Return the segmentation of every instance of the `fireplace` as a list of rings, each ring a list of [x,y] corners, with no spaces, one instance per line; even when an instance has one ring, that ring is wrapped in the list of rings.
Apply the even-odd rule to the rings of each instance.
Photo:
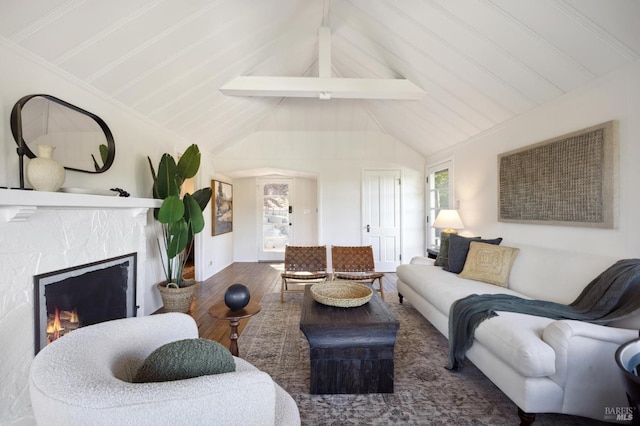
[[[110,320],[136,316],[136,287],[137,253],[131,253],[126,255],[34,276],[35,304],[35,349],[36,353],[46,345],[78,328]]]

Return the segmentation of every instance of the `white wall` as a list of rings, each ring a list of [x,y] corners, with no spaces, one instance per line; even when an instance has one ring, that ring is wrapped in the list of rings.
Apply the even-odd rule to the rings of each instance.
[[[211,200],[203,213],[205,220],[205,227],[201,233],[195,236],[195,244],[196,280],[201,281],[205,280],[232,263],[233,263],[233,238],[237,228],[234,223],[234,228],[232,232],[216,236],[212,236],[212,204]],[[227,176],[215,173],[213,167],[213,158],[210,153],[204,151],[201,146],[201,166],[196,181],[195,190],[206,187],[211,186],[213,179],[233,184],[233,180]],[[234,222],[236,213],[234,205]],[[234,203],[235,205],[235,186],[234,189]]]
[[[150,177],[146,156],[150,155],[154,162],[159,159],[162,152],[175,152],[180,146],[186,146],[187,142],[151,124],[127,109],[95,92],[85,85],[60,71],[54,69],[0,39],[0,55],[3,64],[0,82],[0,133],[2,140],[0,147],[0,186],[8,186],[17,187],[19,183],[17,147],[11,133],[9,118],[12,109],[17,100],[26,95],[39,93],[52,95],[97,115],[106,122],[113,134],[116,146],[116,156],[113,166],[105,173],[95,174],[67,171],[64,186],[97,189],[123,188],[135,197],[150,197],[152,184]]]
[[[376,132],[281,132],[268,131],[255,133],[215,157],[216,172],[229,174],[239,171],[268,168],[293,171],[317,176],[318,183],[319,233],[319,244],[361,244],[361,195],[363,170],[384,169],[399,169],[403,178],[402,193],[403,213],[402,220],[403,232],[402,249],[403,261],[407,261],[414,255],[424,255],[424,174],[425,164],[422,156],[388,135]],[[255,260],[255,236],[239,223],[246,216],[246,220],[255,220],[255,201],[248,197],[239,196],[243,188],[254,193],[253,184],[236,180],[234,191],[235,261]]]
[[[152,124],[124,107],[87,87],[83,84],[27,55],[0,38],[0,59],[2,63],[2,74],[0,81],[0,186],[17,187],[19,183],[16,145],[11,134],[9,119],[11,110],[18,99],[29,94],[49,94],[96,114],[106,122],[114,136],[116,147],[115,162],[108,172],[100,174],[91,174],[69,171],[64,186],[97,189],[123,188],[134,197],[151,198],[152,183],[147,161],[148,154],[156,165],[164,151],[176,154],[189,144],[177,136]],[[33,310],[28,308],[33,302],[32,275],[44,271],[42,267],[49,267],[37,259],[44,254],[32,251],[42,248],[33,242],[27,247],[33,253],[27,258],[20,248],[20,234],[2,232],[2,272],[9,278],[0,283],[0,335],[4,336],[4,349],[0,349],[0,424],[32,424],[27,383],[28,370],[32,356]],[[144,282],[139,282],[144,299],[141,303],[145,310],[139,314],[149,314],[161,307],[161,298],[151,286],[163,280],[156,243],[155,222],[151,218],[143,233],[147,251],[137,260],[144,266],[144,274],[138,275]],[[15,256],[32,261],[29,268],[15,269]],[[210,166],[204,165],[199,182],[208,182],[213,174]],[[78,256],[59,266],[70,267],[82,263],[86,258]],[[211,244],[214,253],[218,251],[217,242],[203,236],[202,241]],[[230,257],[210,256],[206,258],[230,263]],[[19,347],[9,338],[20,334]],[[203,272],[207,274],[220,264],[214,264]],[[229,237],[225,247],[232,247]],[[232,249],[228,249],[220,253],[231,253]],[[27,283],[16,288],[16,283]],[[16,312],[21,315],[17,323]],[[23,324],[17,329],[15,323]],[[212,249],[205,244],[206,251]]]
[[[126,107],[96,91],[72,77],[32,56],[0,37],[0,55],[3,65],[3,72],[0,81],[0,133],[2,137],[0,145],[0,186],[15,187],[19,186],[18,159],[9,121],[10,113],[16,101],[25,95],[38,93],[52,95],[95,114],[105,121],[113,134],[116,146],[116,154],[114,164],[106,173],[94,174],[66,171],[65,187],[74,187],[94,189],[107,189],[118,187],[126,190],[134,197],[151,198],[152,182],[148,166],[147,155],[156,166],[163,152],[168,152],[176,156],[192,143],[171,132],[159,127]],[[204,280],[232,262],[232,236],[211,238],[210,220],[206,220],[208,228],[197,236],[198,258],[197,279]],[[147,263],[147,276],[152,280],[162,281],[161,269],[155,241],[155,230],[152,225],[147,231],[149,244],[147,248],[151,257]],[[214,176],[211,156],[203,150],[201,168],[196,180],[196,188],[207,187]],[[155,294],[151,306],[161,307],[159,294]],[[210,219],[211,212],[209,206],[204,217]]]
[[[249,262],[258,260],[259,238],[256,226],[256,215],[259,207],[256,200],[256,188],[257,182],[255,178],[243,178],[241,179],[235,179],[233,191],[234,197],[233,204],[234,212],[233,217],[234,223],[233,240],[233,260],[240,262]]]
[[[16,101],[25,95],[38,93],[52,95],[95,114],[106,122],[113,134],[116,146],[116,156],[112,166],[106,173],[96,174],[67,171],[64,187],[95,189],[107,189],[118,187],[127,191],[134,197],[151,198],[152,182],[148,165],[147,156],[151,157],[153,163],[157,164],[163,152],[177,153],[187,142],[147,121],[128,109],[96,92],[81,82],[31,56],[0,38],[0,56],[4,64],[2,76],[0,80],[0,132],[2,143],[0,147],[0,186],[15,187],[19,186],[18,167],[18,159],[9,121],[10,113]],[[155,243],[155,231],[152,221],[147,230],[149,259],[146,260],[148,286],[162,280],[161,269]],[[161,307],[160,295],[155,292],[152,300],[147,303],[150,309]]]
[[[316,179],[298,178],[295,181],[295,199],[293,205],[293,209],[292,219],[294,226],[294,243],[298,245],[317,245],[319,234],[318,223],[318,210],[317,206],[318,202],[317,189],[318,183]]]
[[[487,238],[500,236],[510,242],[557,248],[586,253],[598,253],[605,252],[618,257],[638,257],[640,253],[640,222],[637,217],[640,212],[640,198],[637,194],[637,188],[640,181],[640,87],[640,60],[629,67],[600,79],[587,87],[567,95],[545,106],[511,120],[504,125],[459,147],[427,158],[427,164],[436,164],[442,159],[454,155],[455,192],[460,204],[460,213],[466,228],[463,233],[479,235]],[[497,154],[542,141],[610,120],[619,120],[620,180],[619,191],[620,205],[617,229],[595,229],[579,227],[532,225],[497,222]]]

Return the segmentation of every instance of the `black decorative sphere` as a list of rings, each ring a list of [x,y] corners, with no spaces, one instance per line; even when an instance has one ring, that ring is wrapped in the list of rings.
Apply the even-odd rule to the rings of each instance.
[[[241,284],[234,284],[229,286],[225,293],[225,303],[231,311],[235,311],[239,310],[243,308],[249,303],[250,299],[250,294],[249,290],[245,285]]]

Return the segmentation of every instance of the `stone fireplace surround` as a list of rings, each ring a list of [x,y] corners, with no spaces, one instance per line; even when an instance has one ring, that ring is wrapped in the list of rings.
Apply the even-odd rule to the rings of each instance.
[[[34,355],[34,275],[99,261],[129,253],[137,253],[137,295],[138,315],[147,315],[160,307],[160,299],[153,291],[153,285],[160,280],[160,268],[156,248],[155,225],[149,210],[160,205],[160,200],[63,193],[56,193],[0,189],[0,271],[2,275],[0,282],[0,338],[3,342],[0,352],[0,421],[20,419],[20,424],[34,424],[29,398],[28,383],[29,368]]]

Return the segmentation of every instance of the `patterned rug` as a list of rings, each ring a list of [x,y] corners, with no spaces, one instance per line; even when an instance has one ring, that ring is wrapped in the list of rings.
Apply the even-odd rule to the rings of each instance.
[[[469,361],[462,372],[452,373],[445,369],[447,354],[447,340],[407,302],[400,306],[396,293],[385,294],[385,300],[401,323],[394,352],[395,364],[394,394],[338,395],[309,395],[309,349],[307,340],[299,328],[302,294],[287,295],[284,303],[280,303],[278,293],[266,294],[261,303],[262,311],[250,319],[239,340],[240,356],[271,375],[274,380],[290,393],[298,405],[303,425],[393,424],[412,425],[519,425],[516,406]],[[555,414],[537,414],[535,425],[601,425],[605,423],[579,417]]]

